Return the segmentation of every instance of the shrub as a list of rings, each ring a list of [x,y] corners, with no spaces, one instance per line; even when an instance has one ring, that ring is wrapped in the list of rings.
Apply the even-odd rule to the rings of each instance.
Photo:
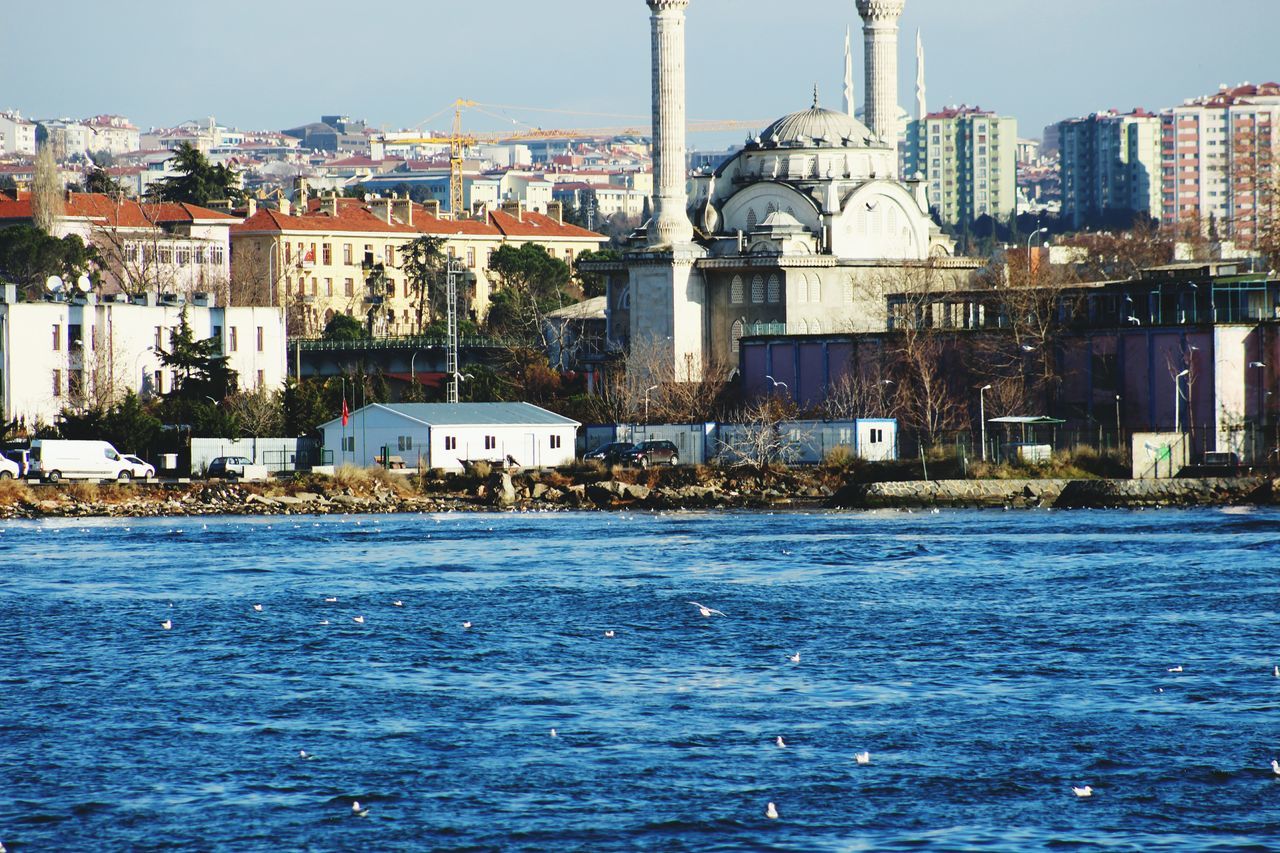
[[[99,501],[100,495],[100,488],[96,483],[88,482],[81,483],[69,483],[64,485],[61,490],[64,495],[77,501],[86,503]]]
[[[32,497],[30,489],[26,483],[20,480],[12,479],[2,479],[0,483],[0,505],[10,506],[16,504],[30,501]]]

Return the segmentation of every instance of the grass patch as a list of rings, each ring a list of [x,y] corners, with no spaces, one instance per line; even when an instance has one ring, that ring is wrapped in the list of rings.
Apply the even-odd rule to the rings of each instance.
[[[2,479],[0,483],[0,505],[9,506],[19,503],[29,502],[32,498],[31,490],[24,481],[13,479]]]

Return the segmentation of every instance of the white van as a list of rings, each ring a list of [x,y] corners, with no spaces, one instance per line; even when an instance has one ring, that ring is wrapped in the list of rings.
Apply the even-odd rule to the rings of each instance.
[[[125,483],[132,479],[132,467],[110,443],[105,441],[36,439],[32,440],[30,450],[31,474],[47,482],[55,483],[63,479],[117,480]]]

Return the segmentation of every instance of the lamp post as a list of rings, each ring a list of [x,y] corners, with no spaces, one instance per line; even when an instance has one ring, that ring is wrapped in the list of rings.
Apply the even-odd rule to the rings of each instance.
[[[415,350],[411,357],[410,372],[411,388],[416,388],[417,385],[416,380],[415,363],[417,354],[420,354],[421,350]]]
[[[1122,437],[1121,432],[1121,395],[1117,394],[1115,396],[1116,426],[1116,441],[1117,455],[1121,454],[1120,450]]]
[[[1256,460],[1258,455],[1265,421],[1263,386],[1264,376],[1263,371],[1266,367],[1265,363],[1259,360],[1250,362],[1248,366],[1259,370],[1256,383],[1258,403],[1256,416],[1257,424],[1255,428],[1254,455]]]
[[[987,443],[984,394],[986,390],[991,390],[992,386],[990,383],[981,387],[979,391],[980,395],[980,423],[982,447],[982,461],[987,462]]]
[[[658,389],[659,385],[652,385],[645,390],[644,397],[644,422],[647,427],[649,421],[649,392]]]
[[[1182,397],[1180,387],[1180,380],[1185,376],[1189,376],[1190,369],[1184,369],[1174,377],[1175,405],[1175,433],[1182,433],[1180,418],[1180,405]]]
[[[1032,271],[1032,262],[1030,253],[1032,241],[1040,234],[1047,233],[1049,229],[1046,227],[1040,227],[1028,236],[1027,244],[1028,282],[1032,280],[1033,276]]]

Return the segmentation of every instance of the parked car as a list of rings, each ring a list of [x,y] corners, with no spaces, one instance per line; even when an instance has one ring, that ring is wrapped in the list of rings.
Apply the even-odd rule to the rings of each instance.
[[[24,448],[17,448],[4,451],[3,456],[15,463],[18,470],[17,477],[22,478],[26,478],[30,471],[30,451]]]
[[[253,464],[251,459],[240,456],[224,456],[211,459],[205,473],[207,479],[220,478],[231,479],[243,477],[245,473],[245,467]]]
[[[31,473],[48,482],[57,482],[63,479],[108,480],[129,481],[133,476],[132,469],[110,443],[105,441],[88,440],[36,439],[31,442],[30,451]]]
[[[674,442],[662,440],[652,440],[639,443],[621,455],[620,460],[623,464],[635,465],[642,468],[647,468],[656,464],[666,464],[674,466],[679,464],[678,450]]]
[[[22,476],[22,472],[17,463],[6,455],[0,457],[0,480],[7,479],[16,479]]]
[[[146,480],[152,478],[156,475],[156,470],[154,466],[138,457],[134,455],[124,455],[123,459],[127,464],[131,466],[131,474],[134,479]]]
[[[607,465],[617,464],[621,459],[622,455],[634,448],[634,444],[630,442],[611,442],[603,445],[585,454],[583,458],[587,460],[597,460]]]

